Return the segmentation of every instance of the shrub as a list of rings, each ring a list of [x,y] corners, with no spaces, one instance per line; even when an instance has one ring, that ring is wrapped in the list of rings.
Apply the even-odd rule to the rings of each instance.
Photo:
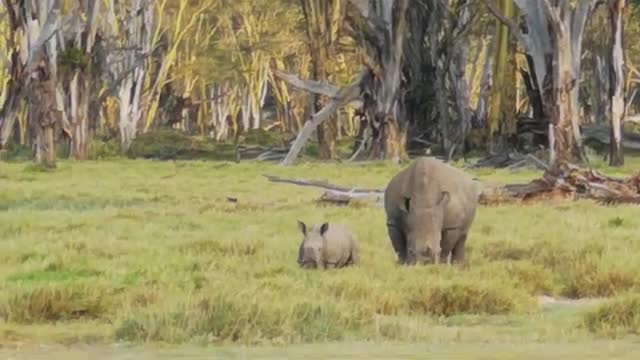
[[[117,158],[122,155],[120,148],[120,144],[115,141],[106,141],[98,139],[95,139],[90,142],[88,152],[88,158],[92,160],[101,160],[106,159]]]
[[[244,133],[244,143],[248,144],[264,146],[281,146],[285,145],[284,140],[280,134],[276,132],[271,131],[271,132],[264,129],[252,129]]]
[[[5,290],[6,297],[0,300],[0,317],[6,321],[18,323],[33,323],[85,319],[94,319],[99,318],[105,314],[109,307],[109,293],[102,288],[76,285],[67,285],[63,286],[46,286],[30,288],[24,288],[13,290]]]
[[[0,151],[0,160],[10,162],[18,162],[27,161],[31,160],[32,156],[32,151],[29,146],[12,143],[9,143],[7,147]]]
[[[448,316],[460,314],[485,314],[489,315],[513,313],[526,311],[534,306],[534,300],[523,291],[507,287],[497,283],[483,283],[476,281],[451,279],[447,281],[407,292],[411,312],[440,316]]]
[[[591,261],[576,261],[573,265],[562,277],[562,286],[561,295],[571,298],[604,297],[609,297],[630,290],[638,285],[637,272],[633,269],[625,269],[617,268],[607,269],[600,265]]]
[[[227,295],[220,293],[213,297],[203,297],[171,306],[170,310],[155,309],[131,314],[120,322],[114,333],[115,339],[129,341],[159,341],[175,343],[196,339],[211,343],[234,342],[249,344],[283,341],[287,343],[343,340],[350,331],[362,330],[368,325],[372,317],[370,313],[350,309],[339,303],[324,301],[262,301],[265,297],[255,298],[246,294]]]
[[[542,294],[547,295],[553,295],[556,291],[556,286],[554,282],[553,273],[541,266],[525,261],[519,262],[508,268],[508,269],[517,280],[519,286],[527,290],[531,295],[538,295]]]
[[[228,160],[235,159],[235,147],[230,144],[217,144],[214,140],[200,137],[190,136],[183,132],[171,129],[162,129],[144,134],[138,135],[129,148],[126,154],[131,158],[141,158],[165,160],[188,159],[207,159]]]

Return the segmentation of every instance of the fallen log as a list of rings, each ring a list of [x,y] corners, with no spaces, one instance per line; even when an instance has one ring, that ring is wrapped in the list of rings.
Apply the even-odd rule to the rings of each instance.
[[[360,193],[384,193],[384,189],[372,189],[360,188],[352,187],[354,188],[343,187],[331,184],[326,181],[316,180],[290,179],[271,175],[263,174],[263,176],[272,182],[287,183],[302,186],[306,186],[323,188],[329,190],[346,193],[352,193],[356,194]]]
[[[356,203],[365,205],[382,206],[383,200],[384,189],[351,188],[332,184],[326,181],[316,180],[290,179],[265,174],[263,176],[272,182],[281,183],[286,183],[295,185],[321,188],[326,190],[317,201],[327,203],[338,205],[351,205]]]
[[[360,204],[365,206],[370,205],[378,207],[382,207],[384,203],[384,198],[382,194],[378,193],[358,193],[346,192],[331,190],[326,190],[318,200],[318,202],[323,202],[338,205],[347,205]]]
[[[512,170],[527,167],[531,167],[546,171],[549,169],[548,165],[536,157],[532,154],[521,154],[517,152],[511,153],[503,153],[491,155],[479,160],[474,164],[468,167],[473,169],[490,167],[493,168],[506,168]]]

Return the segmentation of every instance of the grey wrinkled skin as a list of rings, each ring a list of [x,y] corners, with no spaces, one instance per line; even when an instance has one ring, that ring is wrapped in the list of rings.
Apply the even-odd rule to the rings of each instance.
[[[437,159],[429,157],[423,157],[418,159],[391,179],[386,189],[384,198],[389,238],[401,264],[447,263],[450,256],[452,264],[464,262],[467,235],[475,217],[480,187],[468,174]]]
[[[304,236],[299,248],[297,262],[301,268],[314,269],[341,268],[359,263],[359,246],[356,238],[352,232],[343,225],[332,223],[333,224],[326,223],[309,227],[303,221],[298,221],[298,227]]]

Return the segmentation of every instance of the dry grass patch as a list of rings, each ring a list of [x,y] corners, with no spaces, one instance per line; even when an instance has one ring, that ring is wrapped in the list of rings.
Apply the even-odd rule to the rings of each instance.
[[[526,312],[536,309],[535,300],[525,292],[503,284],[499,281],[485,282],[469,279],[458,278],[431,284],[417,289],[407,289],[409,312],[439,316],[448,316],[464,314],[471,314],[475,315],[484,314],[493,315]]]
[[[350,309],[346,304],[319,300],[312,301],[300,299],[293,299],[288,302],[266,302],[246,294],[229,295],[219,294],[215,296],[199,296],[187,301],[146,310],[133,312],[119,322],[114,333],[115,339],[130,341],[159,341],[173,343],[196,341],[207,343],[236,342],[248,344],[271,343],[292,343],[343,340],[351,333],[365,329],[372,318],[372,314],[354,309]],[[279,296],[273,293],[271,298]]]
[[[53,322],[86,319],[97,319],[103,317],[111,308],[111,294],[103,288],[85,285],[46,286],[9,289],[4,290],[5,294],[0,301],[0,317],[8,322],[25,323]]]
[[[609,301],[587,312],[583,316],[583,325],[591,331],[609,336],[616,337],[629,333],[636,334],[640,334],[640,294],[635,293],[622,296]]]

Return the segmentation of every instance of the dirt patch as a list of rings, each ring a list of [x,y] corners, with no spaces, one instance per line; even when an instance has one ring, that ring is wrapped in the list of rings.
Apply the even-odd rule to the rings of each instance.
[[[538,296],[538,304],[544,307],[561,306],[579,307],[586,306],[596,305],[600,304],[607,299],[601,298],[588,298],[574,299],[556,298],[548,296]]]

